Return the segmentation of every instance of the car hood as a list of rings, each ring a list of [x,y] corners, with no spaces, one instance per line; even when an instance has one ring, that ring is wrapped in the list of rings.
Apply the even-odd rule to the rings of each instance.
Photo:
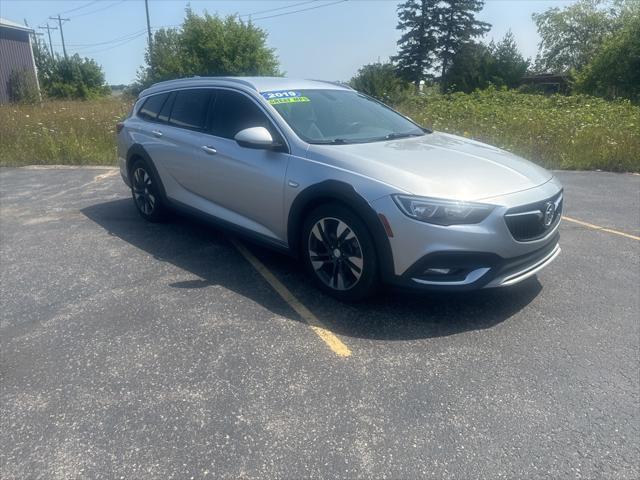
[[[438,132],[422,136],[382,142],[340,145],[311,145],[307,153],[309,158],[370,177],[415,195],[460,200],[480,200],[517,192],[538,186],[552,179],[552,173],[522,158],[498,148],[457,136]]]

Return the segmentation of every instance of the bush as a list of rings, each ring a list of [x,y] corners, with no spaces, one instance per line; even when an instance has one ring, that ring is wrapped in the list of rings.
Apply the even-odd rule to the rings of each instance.
[[[469,94],[458,93],[446,95],[435,94],[414,97],[400,106],[400,110],[424,125],[432,125],[435,129],[472,138],[503,148],[549,168],[590,170],[627,171],[640,172],[640,108],[627,101],[609,101],[584,95],[563,96],[559,95],[545,96],[519,93],[513,90],[497,90],[493,88]]]
[[[39,99],[39,95],[38,88],[34,74],[26,69],[11,70],[8,81],[8,90],[9,98],[12,103],[36,103]]]
[[[49,98],[64,99],[80,99],[85,100],[98,98],[110,94],[110,89],[106,83],[104,74],[100,66],[93,59],[83,58],[76,54],[66,59],[59,57],[43,57],[38,67],[42,90]]]
[[[351,80],[350,85],[355,89],[388,104],[396,105],[406,100],[414,88],[411,84],[401,79],[396,73],[394,66],[390,63],[375,63],[363,66]]]
[[[577,91],[607,98],[628,98],[636,103],[640,103],[640,15],[630,20],[619,30],[609,37],[584,69],[577,73],[574,86]]]

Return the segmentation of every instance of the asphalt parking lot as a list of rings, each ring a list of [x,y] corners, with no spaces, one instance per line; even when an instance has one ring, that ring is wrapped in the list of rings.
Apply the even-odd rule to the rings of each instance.
[[[463,295],[385,293],[364,305],[345,305],[327,298],[311,287],[295,261],[241,241],[239,251],[224,232],[182,217],[165,224],[149,224],[140,219],[116,170],[83,168],[47,169],[0,169],[0,207],[2,423],[0,433],[3,478],[318,478],[638,478],[640,474],[640,324],[640,176],[602,173],[558,172],[566,190],[566,215],[570,218],[561,227],[563,253],[536,278],[510,288]],[[286,302],[263,276],[266,271],[295,297]],[[306,309],[326,330],[310,328],[299,308]],[[245,255],[265,267],[261,274]]]

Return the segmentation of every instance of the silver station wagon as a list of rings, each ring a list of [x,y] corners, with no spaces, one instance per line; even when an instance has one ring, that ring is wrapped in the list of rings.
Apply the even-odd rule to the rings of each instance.
[[[122,177],[132,191],[133,199],[143,219],[160,221],[169,209],[197,213],[258,241],[299,257],[320,289],[342,300],[359,300],[371,294],[381,284],[420,289],[466,290],[513,285],[531,276],[554,260],[560,251],[558,230],[563,206],[562,186],[550,172],[518,156],[482,143],[424,128],[383,104],[344,85],[327,82],[264,77],[247,78],[197,77],[156,84],[141,93],[129,117],[118,126],[118,155]]]

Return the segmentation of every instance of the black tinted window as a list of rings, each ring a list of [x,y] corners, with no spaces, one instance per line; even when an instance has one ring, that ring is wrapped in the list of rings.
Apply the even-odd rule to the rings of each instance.
[[[170,118],[170,123],[177,126],[198,129],[204,129],[205,127],[211,92],[210,90],[184,90],[178,92],[175,98]]]
[[[154,95],[148,98],[144,103],[138,114],[142,118],[149,120],[155,120],[164,104],[169,94],[161,94],[157,95]]]
[[[218,90],[212,116],[212,125],[211,130],[213,135],[232,139],[240,131],[247,128],[261,126],[265,127],[274,135],[275,135],[268,119],[261,109],[250,99],[244,95],[236,92],[225,90]]]
[[[171,111],[171,108],[175,99],[176,92],[171,92],[168,98],[165,102],[159,114],[158,115],[157,119],[162,122],[168,122]]]

